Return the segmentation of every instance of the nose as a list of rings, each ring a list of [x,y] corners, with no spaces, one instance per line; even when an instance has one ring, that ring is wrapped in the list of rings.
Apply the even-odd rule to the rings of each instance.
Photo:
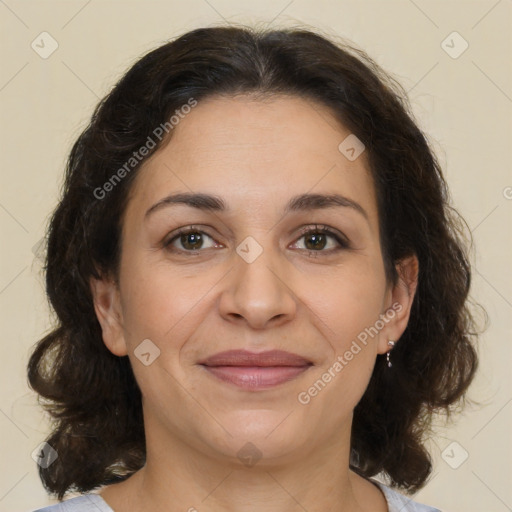
[[[235,268],[226,276],[225,287],[221,295],[219,306],[220,313],[227,321],[245,323],[253,329],[264,329],[270,326],[276,327],[290,321],[296,315],[297,301],[289,275],[277,252],[266,247],[261,254],[253,261],[249,263],[237,254],[234,255],[235,261]]]

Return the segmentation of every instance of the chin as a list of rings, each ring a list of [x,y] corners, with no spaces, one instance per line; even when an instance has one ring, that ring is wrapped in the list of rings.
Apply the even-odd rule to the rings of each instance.
[[[257,460],[259,464],[265,465],[271,462],[273,464],[286,462],[294,453],[298,453],[303,448],[305,440],[304,436],[305,431],[303,422],[297,423],[298,415],[292,414],[288,415],[290,411],[261,410],[239,411],[228,419],[217,418],[226,431],[221,428],[221,439],[210,440],[212,448],[226,456],[230,457],[235,464],[251,465],[249,461]]]

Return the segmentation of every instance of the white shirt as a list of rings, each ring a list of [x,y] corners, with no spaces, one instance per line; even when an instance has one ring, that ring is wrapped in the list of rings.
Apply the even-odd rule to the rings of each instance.
[[[114,512],[99,494],[89,493],[81,496],[66,500],[58,504],[33,511],[34,512]],[[375,480],[371,479],[371,481],[378,485],[382,491],[386,499],[388,507],[388,512],[441,512],[439,509],[426,505],[418,503],[387,486]]]

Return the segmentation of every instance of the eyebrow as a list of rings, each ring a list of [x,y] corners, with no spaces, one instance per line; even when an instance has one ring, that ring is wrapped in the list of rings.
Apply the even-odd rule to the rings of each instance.
[[[360,204],[348,198],[338,194],[323,194],[305,193],[293,197],[289,200],[284,209],[284,213],[325,209],[335,207],[344,207],[349,208],[359,213],[369,222],[368,214]],[[194,208],[205,211],[228,212],[230,209],[221,197],[203,193],[176,193],[168,196],[162,199],[148,209],[145,215],[146,219],[155,212],[169,206],[182,204]]]

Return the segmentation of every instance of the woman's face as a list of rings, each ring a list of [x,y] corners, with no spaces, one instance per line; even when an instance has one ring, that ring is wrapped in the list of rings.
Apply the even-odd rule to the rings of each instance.
[[[172,140],[145,163],[133,186],[124,218],[119,288],[105,280],[92,283],[96,306],[106,346],[117,355],[128,355],[143,396],[148,452],[154,443],[183,442],[204,453],[233,460],[249,450],[263,459],[291,460],[349,433],[353,410],[367,388],[377,354],[388,351],[387,340],[397,340],[405,328],[414,289],[407,286],[392,287],[386,282],[380,245],[376,196],[364,152],[358,157],[353,137],[338,147],[350,135],[323,106],[299,98],[282,96],[264,101],[240,97],[201,100],[173,129]],[[244,350],[254,354],[278,350],[296,354],[296,358],[256,360],[237,355],[230,359],[207,360],[220,352]],[[174,194],[214,196],[209,209],[199,202],[172,201]],[[315,195],[336,196],[338,201],[322,201]],[[190,234],[178,235],[178,229],[191,228]]]

